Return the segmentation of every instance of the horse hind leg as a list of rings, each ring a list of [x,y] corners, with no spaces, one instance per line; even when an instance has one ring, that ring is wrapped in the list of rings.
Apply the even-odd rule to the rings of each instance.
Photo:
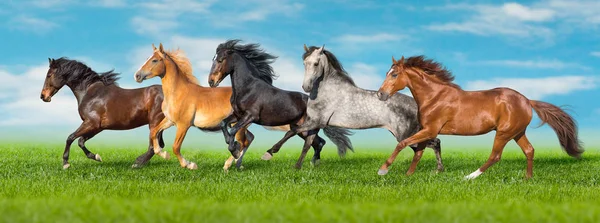
[[[164,118],[157,126],[156,128],[152,128],[151,131],[150,135],[152,142],[152,146],[155,154],[156,154],[167,160],[171,158],[170,157],[169,154],[165,151],[163,151],[163,146],[162,148],[161,143],[164,147],[164,142],[159,142],[162,141],[162,136],[158,137],[159,133],[162,134],[163,131],[174,125],[175,124],[166,118]]]
[[[263,160],[271,160],[273,156],[273,154],[278,152],[281,148],[283,144],[296,134],[295,131],[291,130],[287,132],[286,133],[283,138],[279,141],[270,149],[260,158]]]
[[[476,178],[484,172],[491,166],[498,162],[501,158],[502,153],[504,148],[506,144],[512,137],[505,137],[505,134],[499,133],[497,132],[495,137],[492,151],[487,161],[478,169],[472,173],[466,176],[465,177],[466,180],[470,180]]]
[[[524,153],[527,159],[527,167],[526,178],[531,178],[533,175],[533,168],[534,150],[533,146],[530,143],[527,138],[525,134],[525,132],[521,133],[523,134],[519,134],[517,137],[513,138],[520,147]]]
[[[144,166],[154,155],[153,138],[151,133],[149,139],[149,144],[147,152],[144,153],[137,157],[134,164],[133,163],[132,168],[139,168]],[[163,131],[159,131],[157,135],[158,143],[161,148],[164,147],[163,135]],[[157,128],[157,126],[155,126],[150,128],[151,132],[153,128]]]
[[[316,136],[318,131],[312,130],[308,132],[308,136],[306,136],[304,145],[300,156],[295,166],[296,169],[301,169],[304,159]]]

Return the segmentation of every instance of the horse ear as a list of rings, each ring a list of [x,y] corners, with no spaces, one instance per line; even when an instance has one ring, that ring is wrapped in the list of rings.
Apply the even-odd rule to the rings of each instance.
[[[52,59],[50,58],[48,58],[49,64],[52,64]]]
[[[304,48],[305,52],[309,52],[309,48],[305,45],[307,44],[304,44]]]
[[[324,44],[322,47],[317,50],[317,51],[319,54],[323,54],[324,48]]]
[[[392,60],[393,64],[396,64],[397,62],[394,57],[395,56],[392,56]]]
[[[159,46],[159,51],[162,53],[164,53],[164,49],[162,43],[160,43]]]
[[[154,44],[153,42],[152,44],[153,50],[156,51],[157,49]]]
[[[404,63],[404,56],[402,56],[399,62],[402,66]]]

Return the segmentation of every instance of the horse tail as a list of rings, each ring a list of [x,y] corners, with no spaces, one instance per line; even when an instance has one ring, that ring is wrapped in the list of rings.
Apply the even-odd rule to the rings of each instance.
[[[579,158],[584,151],[578,138],[577,125],[573,118],[561,108],[545,102],[530,100],[530,103],[536,112],[542,123],[538,127],[546,123],[554,130],[557,135],[562,148],[572,157]]]
[[[352,144],[348,136],[353,134],[352,132],[346,129],[337,127],[329,126],[328,126],[323,129],[324,130],[324,134],[337,146],[338,150],[338,155],[343,158],[346,154],[349,149],[353,152],[354,152]]]

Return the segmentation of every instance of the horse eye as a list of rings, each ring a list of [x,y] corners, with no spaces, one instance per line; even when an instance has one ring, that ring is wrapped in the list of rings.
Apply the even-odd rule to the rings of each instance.
[[[159,61],[157,59],[153,59],[152,62],[155,63]]]
[[[315,63],[312,65],[317,66],[318,66],[318,63]]]

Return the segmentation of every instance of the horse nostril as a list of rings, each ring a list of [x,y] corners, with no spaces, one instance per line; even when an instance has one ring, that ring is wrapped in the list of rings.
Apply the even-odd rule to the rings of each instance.
[[[378,91],[377,94],[377,96],[381,98],[382,97],[382,93]]]
[[[214,81],[213,80],[209,80],[209,85],[212,86],[214,85]]]
[[[44,99],[44,95],[42,93],[40,96],[40,99]]]

